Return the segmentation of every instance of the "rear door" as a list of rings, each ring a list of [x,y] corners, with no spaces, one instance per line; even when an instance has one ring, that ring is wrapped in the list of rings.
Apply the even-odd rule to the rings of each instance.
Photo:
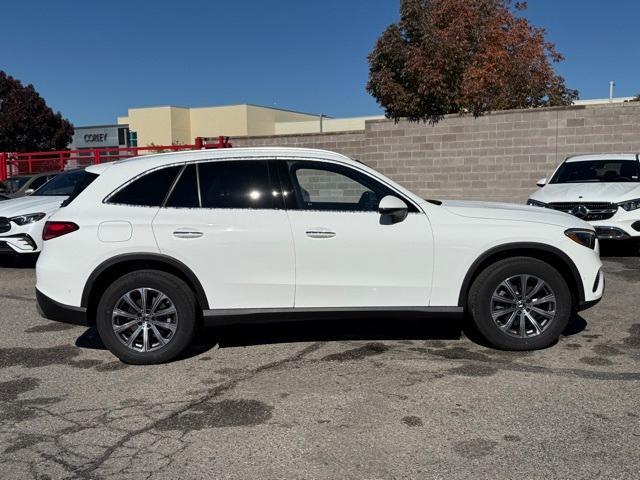
[[[292,308],[294,299],[294,257],[292,236],[287,214],[275,192],[268,160],[211,161],[187,165],[176,182],[164,205],[154,219],[153,227],[160,251],[183,262],[197,275],[206,293],[211,309],[268,308]]]

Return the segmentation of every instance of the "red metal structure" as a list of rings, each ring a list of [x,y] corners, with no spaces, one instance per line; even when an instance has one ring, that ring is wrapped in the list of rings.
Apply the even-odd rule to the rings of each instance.
[[[193,145],[178,145],[137,147],[88,149],[18,153],[0,152],[0,182],[13,176],[53,171],[61,171],[71,168],[76,168],[143,155],[179,151],[207,149],[232,148],[229,137],[219,136],[217,142],[207,138],[197,137]]]

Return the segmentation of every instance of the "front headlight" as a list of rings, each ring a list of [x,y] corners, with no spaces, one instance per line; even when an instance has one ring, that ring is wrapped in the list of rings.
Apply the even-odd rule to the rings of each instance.
[[[27,224],[34,223],[43,219],[46,215],[46,213],[39,212],[41,213],[34,213],[17,216],[10,218],[9,220],[15,223],[20,226],[26,225]]]
[[[630,200],[623,202],[617,204],[624,209],[626,211],[631,211],[640,208],[640,199],[632,199],[634,200]]]
[[[527,201],[527,205],[541,207],[546,208],[547,206],[547,204],[532,199],[528,199]]]
[[[591,230],[581,229],[569,229],[564,232],[567,237],[581,245],[591,249],[595,249],[597,236],[596,236],[595,231]]]

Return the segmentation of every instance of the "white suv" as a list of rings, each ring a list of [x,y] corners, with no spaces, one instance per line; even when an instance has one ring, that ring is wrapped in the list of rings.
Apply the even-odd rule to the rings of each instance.
[[[635,154],[599,154],[595,155],[582,155],[570,157],[558,166],[548,182],[544,178],[536,184],[541,188],[530,197],[527,203],[534,206],[549,208],[569,213],[588,222],[595,227],[598,237],[602,239],[640,239],[640,157]]]
[[[7,255],[16,256],[24,254],[36,254],[40,252],[43,244],[42,234],[46,219],[71,197],[80,193],[96,176],[79,169],[58,174],[30,195],[9,199],[0,203],[0,255]]]
[[[95,324],[105,345],[124,362],[142,364],[166,361],[179,355],[189,344],[199,323],[214,325],[270,319],[341,318],[357,315],[386,315],[391,320],[401,314],[442,317],[461,316],[467,307],[479,332],[495,347],[519,351],[550,346],[564,330],[572,311],[586,308],[600,300],[604,286],[598,243],[592,227],[577,218],[552,210],[505,204],[424,200],[363,164],[339,154],[318,150],[275,148],[185,152],[150,156],[89,167],[87,171],[98,177],[79,196],[52,216],[44,231],[45,246],[37,265],[37,298],[42,315],[50,319],[88,325]]]

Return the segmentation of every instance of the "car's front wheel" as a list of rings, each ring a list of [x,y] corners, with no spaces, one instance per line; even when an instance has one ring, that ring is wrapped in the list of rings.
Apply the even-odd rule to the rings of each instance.
[[[141,270],[124,275],[111,284],[104,293],[98,305],[96,320],[98,331],[103,342],[111,352],[124,362],[132,364],[150,364],[166,362],[181,354],[192,340],[196,324],[196,301],[193,293],[182,280],[166,272],[151,270]]]
[[[492,346],[508,350],[530,350],[544,348],[554,343],[565,329],[572,311],[572,296],[565,279],[557,270],[547,263],[538,259],[527,257],[515,257],[502,260],[488,267],[475,279],[469,293],[469,307],[477,330]]]

